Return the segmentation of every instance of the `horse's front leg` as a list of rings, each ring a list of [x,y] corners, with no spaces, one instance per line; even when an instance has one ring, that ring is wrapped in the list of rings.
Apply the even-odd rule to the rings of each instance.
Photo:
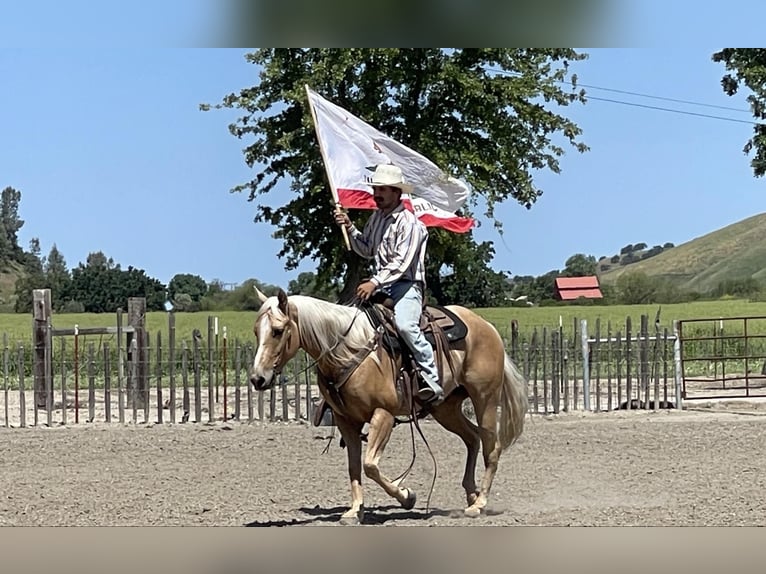
[[[361,474],[362,468],[361,459],[362,447],[361,432],[364,424],[354,423],[334,412],[335,421],[346,445],[348,460],[348,468],[351,491],[351,505],[348,511],[341,516],[341,523],[348,525],[362,523],[364,516],[363,492],[361,484]]]
[[[385,447],[390,439],[393,428],[394,417],[389,411],[379,408],[374,411],[373,416],[369,424],[368,441],[364,464],[365,475],[380,485],[387,493],[398,501],[403,508],[408,509],[413,508],[416,501],[415,492],[408,489],[399,487],[399,483],[392,481],[380,472],[379,463]]]

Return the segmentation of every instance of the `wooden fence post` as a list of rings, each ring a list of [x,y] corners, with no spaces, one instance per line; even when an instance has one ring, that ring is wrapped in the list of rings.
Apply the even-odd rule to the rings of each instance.
[[[104,380],[104,392],[105,414],[106,422],[111,423],[111,403],[110,354],[109,344],[105,342],[103,345],[103,358]]]
[[[134,360],[129,362],[130,368],[129,383],[128,395],[130,399],[128,402],[131,408],[132,414],[132,421],[135,425],[137,421],[137,397],[141,395],[135,390],[136,381],[138,378],[138,362]],[[138,353],[138,340],[133,338],[128,349],[131,356],[135,357]]]
[[[543,392],[543,410],[544,414],[548,414],[549,410],[549,395],[548,372],[547,356],[550,349],[546,346],[549,344],[548,331],[547,327],[543,325],[542,332],[541,351],[542,370]]]
[[[181,357],[182,391],[182,410],[183,408],[182,422],[188,422],[190,414],[190,402],[188,374],[188,349],[186,341],[182,341]]]
[[[582,385],[583,399],[583,407],[585,411],[590,411],[591,407],[590,398],[590,359],[589,338],[586,319],[582,319],[580,323],[581,331],[581,349],[583,365],[582,369],[583,373],[583,381]]]
[[[510,324],[511,338],[511,344],[510,355],[514,362],[518,362],[519,336],[519,327],[517,319],[513,319]]]
[[[632,327],[632,323],[629,315],[626,319],[625,347],[626,383],[626,398],[628,411],[632,408],[631,402],[633,393],[632,388],[632,351],[631,347]]]
[[[95,350],[95,346],[94,342],[89,342],[88,347],[88,418],[87,422],[91,423],[94,422],[95,416],[95,385],[96,371]]]
[[[162,344],[161,331],[158,331],[156,337],[156,349],[155,353],[156,369],[156,385],[157,407],[157,424],[163,424],[163,411],[164,407],[162,383],[162,374],[163,370],[162,361]]]
[[[234,363],[235,385],[235,412],[234,416],[235,420],[240,421],[241,419],[241,367],[242,351],[239,339],[235,339],[235,352]]]
[[[47,376],[50,371],[49,364],[52,354],[49,345],[50,340],[48,334],[51,312],[51,289],[33,289],[33,337],[34,359],[34,384],[36,408],[46,408],[48,396],[47,390],[48,386]]]
[[[169,345],[168,354],[169,393],[170,395],[169,399],[170,409],[169,414],[171,423],[176,423],[176,390],[175,371],[176,353],[175,312],[171,310],[168,314],[168,341]]]
[[[149,381],[151,369],[151,344],[150,333],[144,329],[143,334],[143,342],[145,349],[145,363],[144,376],[145,383],[141,390],[142,404],[144,416],[144,424],[149,423],[150,386]],[[139,344],[141,341],[139,338]]]
[[[20,428],[26,428],[26,394],[24,377],[25,373],[24,367],[25,363],[24,349],[22,344],[19,342],[17,350],[17,371],[19,382],[19,398],[20,420]]]
[[[143,407],[145,402],[145,394],[147,390],[147,380],[148,366],[146,360],[145,329],[146,299],[141,297],[130,297],[128,301],[128,325],[133,327],[133,332],[127,333],[127,342],[128,360],[129,364],[135,361],[135,368],[130,369],[129,373],[130,378],[128,386],[128,402],[132,405],[135,401],[136,407]],[[136,341],[135,346],[131,344]]]
[[[551,370],[551,391],[552,409],[554,414],[559,414],[560,410],[560,380],[560,368],[561,362],[560,358],[561,352],[561,343],[559,339],[559,331],[555,330],[551,332],[552,359]]]
[[[649,408],[650,394],[649,354],[648,315],[642,313],[640,321],[639,373],[640,381],[640,385],[638,395],[640,406],[642,397],[644,402],[643,406],[644,410]]]
[[[117,362],[117,390],[119,423],[125,423],[125,387],[124,383],[125,379],[125,367],[122,349],[122,329],[123,325],[122,314],[122,308],[118,308],[117,313],[117,338],[116,342]]]
[[[4,425],[7,429],[10,427],[9,414],[9,354],[10,352],[7,333],[3,333],[3,356],[4,398]]]
[[[193,364],[194,386],[195,410],[195,422],[201,422],[202,413],[201,406],[201,372],[200,345],[201,335],[198,330],[195,329],[193,339]]]
[[[228,420],[228,414],[227,407],[228,403],[227,386],[227,372],[228,368],[227,359],[227,327],[223,326],[222,343],[222,356],[221,363],[223,372],[222,376],[223,380],[223,419],[224,421]]]
[[[539,410],[539,398],[538,377],[539,359],[538,336],[538,332],[537,327],[535,327],[533,333],[531,341],[531,347],[532,357],[531,362],[532,366],[531,369],[533,380],[533,411],[538,414]],[[545,389],[545,381],[543,381],[543,386]]]
[[[213,355],[214,327],[214,318],[208,315],[207,359],[208,373],[208,422],[214,422],[215,404],[217,397],[217,387],[214,386],[214,359]]]

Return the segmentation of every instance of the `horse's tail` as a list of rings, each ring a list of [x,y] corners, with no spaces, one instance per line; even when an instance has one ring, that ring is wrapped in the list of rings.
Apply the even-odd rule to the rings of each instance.
[[[499,439],[503,450],[509,447],[519,438],[523,431],[526,416],[529,406],[527,391],[527,381],[510,357],[506,352],[504,363],[504,370],[503,383],[501,388],[500,409],[500,418]]]

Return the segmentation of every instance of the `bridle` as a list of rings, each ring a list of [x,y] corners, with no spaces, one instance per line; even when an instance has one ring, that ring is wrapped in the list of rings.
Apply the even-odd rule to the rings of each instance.
[[[283,360],[283,356],[288,355],[286,356],[293,357],[300,345],[299,337],[293,337],[293,329],[294,321],[288,312],[287,317],[287,322],[278,335],[273,335],[280,329],[272,327],[272,339],[279,338],[279,342],[277,348],[272,368],[275,376],[279,376],[289,359]],[[266,314],[269,316],[269,322],[271,325],[272,309],[269,309]]]
[[[293,333],[292,326],[297,324],[290,314],[288,307],[287,322],[285,326],[282,330],[276,356],[272,366],[276,377],[280,376],[283,369],[287,362],[286,360],[280,365],[285,349],[288,349],[290,357],[294,356],[300,346],[300,336],[296,337],[295,343],[293,345],[292,337]],[[355,305],[356,311],[351,321],[345,331],[339,336],[334,344],[330,347],[321,351],[317,357],[303,368],[294,374],[296,377],[313,368],[326,356],[331,353],[340,345],[351,330],[355,322],[360,315],[366,315],[365,311],[361,309],[359,305]],[[266,311],[269,317],[273,317],[272,308]],[[272,327],[272,332],[276,330]]]

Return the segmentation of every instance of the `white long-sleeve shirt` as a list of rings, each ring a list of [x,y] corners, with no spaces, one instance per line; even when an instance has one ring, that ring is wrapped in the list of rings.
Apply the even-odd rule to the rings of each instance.
[[[371,279],[379,288],[385,288],[399,280],[420,281],[425,285],[425,256],[428,233],[424,224],[410,211],[401,203],[386,216],[378,209],[369,218],[362,232],[352,225],[349,236],[352,249],[361,256],[369,259],[375,258],[376,272]]]

